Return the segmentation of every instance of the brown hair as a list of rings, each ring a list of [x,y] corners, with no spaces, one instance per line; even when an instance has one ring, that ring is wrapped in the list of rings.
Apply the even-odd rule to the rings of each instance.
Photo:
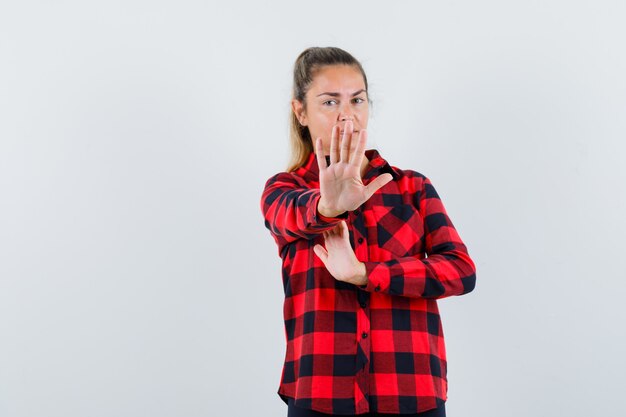
[[[292,98],[301,102],[306,110],[306,102],[305,97],[313,79],[314,73],[324,66],[337,65],[348,65],[356,67],[362,74],[367,93],[368,88],[367,77],[359,61],[347,52],[339,48],[333,47],[312,47],[303,51],[296,60],[294,65]],[[296,170],[304,164],[314,149],[308,127],[302,126],[293,111],[291,111],[290,118],[290,133],[291,159],[288,168],[289,172]]]

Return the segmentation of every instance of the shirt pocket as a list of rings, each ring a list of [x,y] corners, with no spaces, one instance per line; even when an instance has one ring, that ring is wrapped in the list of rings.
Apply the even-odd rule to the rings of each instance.
[[[412,256],[424,257],[424,219],[416,208],[410,204],[400,204],[392,206],[373,206],[368,226],[368,232],[370,236],[370,253],[380,261],[399,257]]]

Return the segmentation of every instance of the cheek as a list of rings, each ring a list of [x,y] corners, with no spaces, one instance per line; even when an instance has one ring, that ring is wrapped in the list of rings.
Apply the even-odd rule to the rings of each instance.
[[[323,114],[319,114],[309,119],[309,129],[312,135],[325,138],[328,137],[328,140],[330,140],[330,136],[335,122],[333,118]]]
[[[369,110],[367,107],[366,109],[360,110],[358,113],[360,120],[361,124],[365,127],[367,124],[369,117]]]
[[[330,139],[329,139],[322,137],[322,147],[324,155],[329,155],[330,153]],[[312,141],[312,142],[314,153],[316,150],[316,140],[313,136]]]
[[[313,136],[312,134],[312,139],[313,149],[316,150],[316,141],[317,137],[321,137],[322,139],[322,148],[325,155],[329,155],[330,153],[330,142],[331,142],[330,138],[330,134],[328,135],[321,135]]]

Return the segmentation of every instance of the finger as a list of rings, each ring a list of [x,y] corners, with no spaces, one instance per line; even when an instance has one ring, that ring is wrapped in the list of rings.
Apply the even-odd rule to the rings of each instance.
[[[388,173],[384,173],[376,178],[365,187],[365,193],[368,200],[374,193],[385,185],[393,179],[392,175]]]
[[[338,125],[334,125],[331,132],[330,155],[330,164],[337,163],[339,160],[339,132],[340,128]]]
[[[359,135],[356,146],[351,156],[350,160],[350,164],[360,167],[363,159],[367,140],[367,130],[360,130]]]
[[[352,121],[346,121],[344,125],[344,132],[342,136],[341,148],[340,155],[340,160],[343,162],[348,163],[350,156],[350,147],[351,139],[353,131],[353,125]]]
[[[347,225],[345,221],[343,219],[339,224],[338,229],[339,227],[339,232],[342,236],[343,235],[347,232]]]
[[[340,235],[342,234],[345,229],[347,229],[346,223],[345,220],[341,220],[337,225],[335,228],[335,232]]]
[[[316,146],[316,157],[320,172],[321,171],[328,167],[327,166],[327,165],[323,150],[322,139],[318,137],[315,142]]]
[[[348,241],[349,243],[350,237],[350,231],[346,222],[344,225],[344,233],[346,241]]]
[[[328,257],[328,253],[327,252],[321,245],[317,244],[318,245],[315,245],[313,249],[315,254],[321,259],[325,265]]]
[[[340,230],[340,235],[345,241],[349,242],[349,232],[348,227],[345,221],[341,221]]]

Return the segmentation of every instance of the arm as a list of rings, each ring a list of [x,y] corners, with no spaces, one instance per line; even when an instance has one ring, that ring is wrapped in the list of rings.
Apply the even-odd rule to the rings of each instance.
[[[317,234],[333,228],[341,219],[346,217],[346,212],[358,208],[379,189],[392,179],[391,174],[383,174],[365,186],[362,181],[360,171],[364,156],[367,133],[363,128],[357,140],[352,140],[353,127],[351,122],[346,122],[346,129],[342,137],[338,138],[340,130],[339,124],[333,127],[330,146],[330,165],[325,160],[321,137],[316,140],[316,157],[319,168],[319,189],[305,188],[294,175],[285,173],[276,175],[267,182],[263,195],[261,206],[267,226],[277,239],[286,239],[286,243],[300,238],[311,239]]]
[[[324,234],[326,249],[316,244],[315,251],[330,272],[336,279],[352,283],[367,291],[410,297],[433,298],[442,298],[454,295],[460,295],[473,291],[475,284],[475,265],[469,256],[466,248],[447,215],[445,209],[434,188],[428,179],[424,179],[419,207],[424,219],[425,249],[428,258],[423,259],[419,256],[400,257],[381,262],[359,262],[351,248],[349,240],[340,232],[345,225],[337,228],[338,233],[328,232]]]
[[[367,284],[362,288],[366,290],[410,297],[435,298],[441,298],[469,293],[474,289],[476,276],[475,266],[465,246],[449,218],[443,205],[435,189],[429,180],[425,177],[420,195],[419,210],[424,219],[425,249],[427,257],[423,259],[413,256],[396,258],[385,262],[365,262],[367,278]]]
[[[305,188],[292,174],[282,173],[274,176],[267,181],[261,198],[261,207],[265,220],[266,227],[279,239],[286,243],[302,238],[310,239],[326,230],[333,228],[341,219],[322,216],[317,209],[320,198],[320,190],[315,188]]]

